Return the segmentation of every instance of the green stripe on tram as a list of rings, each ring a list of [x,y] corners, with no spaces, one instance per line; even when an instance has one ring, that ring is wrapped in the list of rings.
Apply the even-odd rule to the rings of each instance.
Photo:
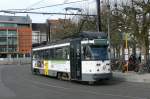
[[[65,62],[68,60],[50,60],[52,64],[56,63],[61,64],[67,63]]]

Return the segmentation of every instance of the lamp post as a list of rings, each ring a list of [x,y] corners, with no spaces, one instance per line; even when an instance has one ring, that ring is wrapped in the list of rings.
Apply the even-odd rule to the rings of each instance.
[[[47,20],[47,25],[46,23],[47,29],[47,39],[46,37],[47,41],[47,42],[51,42],[52,41],[51,38],[52,40],[51,34],[52,36],[51,31],[51,25],[49,20]]]

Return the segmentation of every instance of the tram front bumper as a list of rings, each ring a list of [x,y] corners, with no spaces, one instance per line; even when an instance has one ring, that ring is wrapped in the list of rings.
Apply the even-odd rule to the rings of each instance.
[[[104,73],[100,74],[83,74],[82,76],[82,80],[85,81],[94,81],[105,80],[113,78],[112,77],[112,73]]]

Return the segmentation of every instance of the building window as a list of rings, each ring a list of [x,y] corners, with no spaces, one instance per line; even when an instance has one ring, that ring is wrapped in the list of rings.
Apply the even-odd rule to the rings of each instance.
[[[17,27],[17,24],[9,23],[0,23],[0,27]]]
[[[5,37],[1,37],[0,40],[0,45],[7,45],[7,38]]]
[[[17,36],[17,32],[15,31],[8,31],[8,36],[10,36],[14,37],[15,36],[16,37]]]
[[[7,35],[7,31],[0,31],[0,37],[6,37]]]

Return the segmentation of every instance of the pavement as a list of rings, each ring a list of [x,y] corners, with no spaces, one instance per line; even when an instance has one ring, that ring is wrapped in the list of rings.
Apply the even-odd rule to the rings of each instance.
[[[142,73],[142,74],[131,71],[130,71],[123,73],[119,71],[113,71],[113,79],[116,80],[122,81],[133,82],[139,82],[146,83],[150,83],[150,73]]]

